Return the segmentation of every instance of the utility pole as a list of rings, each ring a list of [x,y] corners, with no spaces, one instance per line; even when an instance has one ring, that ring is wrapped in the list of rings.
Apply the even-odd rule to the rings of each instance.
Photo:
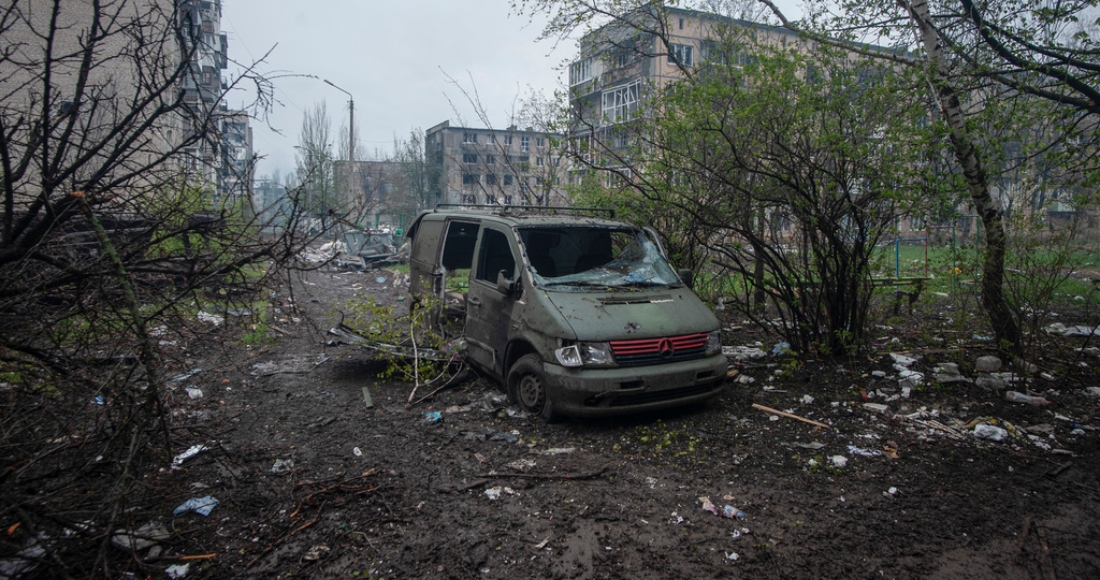
[[[321,79],[327,84],[346,94],[349,98],[349,120],[348,169],[347,179],[348,197],[348,201],[354,204],[357,210],[360,206],[361,202],[356,194],[357,181],[353,177],[357,170],[354,152],[355,137],[354,128],[354,101],[351,93],[333,83],[326,79]]]

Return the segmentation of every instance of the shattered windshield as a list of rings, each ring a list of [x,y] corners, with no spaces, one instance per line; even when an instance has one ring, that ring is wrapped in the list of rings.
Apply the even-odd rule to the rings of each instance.
[[[537,284],[544,287],[577,288],[597,287],[602,289],[660,287],[681,285],[679,278],[661,254],[659,248],[644,231],[625,228],[567,226],[563,227],[536,227],[519,229],[520,237]]]

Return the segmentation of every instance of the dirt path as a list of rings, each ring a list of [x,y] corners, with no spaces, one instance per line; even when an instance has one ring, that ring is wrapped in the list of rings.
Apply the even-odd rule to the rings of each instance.
[[[632,418],[545,425],[508,407],[496,384],[484,379],[470,381],[412,409],[405,407],[411,385],[383,380],[366,350],[324,344],[334,338],[309,329],[311,318],[322,331],[331,325],[331,308],[362,291],[390,301],[397,296],[389,280],[379,284],[375,273],[315,273],[294,294],[302,313],[290,313],[274,343],[261,348],[204,349],[198,344],[180,369],[204,368],[190,380],[205,391],[203,399],[175,401],[186,428],[177,433],[190,443],[215,442],[217,447],[158,477],[169,492],[165,506],[208,493],[222,502],[209,517],[184,513],[168,523],[187,540],[171,548],[176,555],[208,555],[192,562],[187,577],[448,578],[998,578],[1100,578],[1100,523],[1097,432],[1088,424],[1098,405],[1076,386],[1058,385],[1050,408],[1014,405],[971,384],[919,389],[881,413],[866,409],[860,391],[875,391],[873,370],[893,372],[886,356],[850,362],[849,370],[827,361],[745,370],[755,383],[730,382],[721,397],[702,408]],[[994,443],[945,426],[976,417],[996,417],[1039,434],[1039,444],[1023,435]],[[760,411],[753,402],[831,425],[830,430]],[[730,519],[704,511],[701,497],[739,513]],[[745,335],[728,337],[733,345],[756,339]],[[916,364],[928,373],[933,353]],[[924,419],[898,417],[925,409]],[[279,459],[286,471],[271,473]],[[424,413],[440,412],[437,423]]]

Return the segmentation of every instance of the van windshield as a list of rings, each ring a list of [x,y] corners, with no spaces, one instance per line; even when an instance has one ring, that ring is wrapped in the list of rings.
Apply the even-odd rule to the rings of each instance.
[[[519,229],[520,238],[538,286],[582,289],[591,287],[608,288],[634,288],[680,286],[681,281],[661,254],[657,246],[644,231],[630,228],[565,226],[561,227],[532,227]]]

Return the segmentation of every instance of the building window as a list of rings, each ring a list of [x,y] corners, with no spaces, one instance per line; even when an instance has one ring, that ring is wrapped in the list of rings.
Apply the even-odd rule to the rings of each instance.
[[[473,205],[477,203],[476,196],[472,194],[462,194],[462,204]]]
[[[504,201],[506,205],[511,205],[515,202],[512,195],[505,195],[504,197]]]
[[[574,86],[592,79],[593,77],[593,58],[589,57],[576,62],[570,65],[570,85]]]
[[[497,185],[497,176],[494,174],[487,174],[485,180],[486,185],[493,186]]]
[[[485,157],[485,163],[488,164],[493,164],[495,163],[495,159],[494,155],[490,155],[488,153]]]
[[[521,145],[520,147],[522,152],[528,152],[530,147],[530,137],[525,135],[521,137]]]
[[[683,18],[679,18],[679,23],[678,21],[679,29],[681,29],[681,31],[684,27],[684,20]]]
[[[539,167],[543,167],[543,158],[541,157],[536,157],[536,166]]]
[[[545,146],[545,141],[544,137],[538,136],[540,137],[536,137],[536,146],[541,147]]]
[[[505,144],[509,146],[513,144],[513,136],[510,134],[505,136]]]
[[[496,204],[496,200],[495,195],[486,193],[486,204],[490,204],[491,205]]]
[[[477,184],[480,182],[480,177],[478,174],[474,174],[464,173],[462,176],[462,181],[464,185],[468,185]]]
[[[469,153],[463,153],[463,163],[477,163],[477,154]]]
[[[509,186],[513,185],[513,181],[514,179],[513,175],[509,174],[505,174],[503,177],[503,185],[508,186]]]
[[[635,82],[630,84],[612,88],[603,92],[602,99],[602,110],[604,119],[610,123],[625,121],[638,109],[640,82]]]
[[[530,156],[519,156],[517,159],[518,163],[518,167],[519,171],[524,172],[529,171],[530,165]]]
[[[693,51],[694,47],[691,45],[675,44],[671,44],[669,48],[668,63],[673,64],[680,63],[682,66],[689,67],[693,66]]]
[[[463,143],[477,143],[477,134],[473,132],[463,132]]]
[[[491,144],[495,144],[496,142],[496,135],[494,134],[489,134],[487,138],[488,140],[487,142]]]

